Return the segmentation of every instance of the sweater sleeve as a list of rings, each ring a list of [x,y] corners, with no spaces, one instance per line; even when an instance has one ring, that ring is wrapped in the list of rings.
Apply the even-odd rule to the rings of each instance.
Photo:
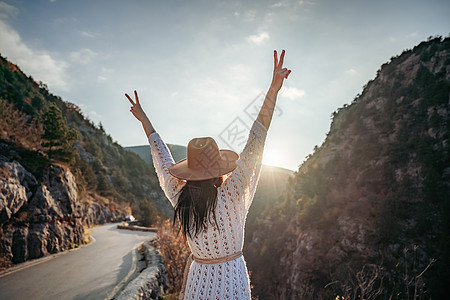
[[[178,194],[181,189],[186,183],[186,181],[179,179],[175,177],[169,173],[169,167],[173,165],[174,161],[172,156],[166,144],[162,140],[157,132],[152,132],[148,138],[151,149],[151,151],[153,162],[158,178],[160,185],[166,196],[174,208],[177,203]]]
[[[242,192],[238,192],[245,208],[247,211],[253,200],[260,174],[264,147],[267,134],[267,129],[258,121],[254,121],[246,144],[240,155],[235,171],[230,176],[230,183],[233,182]]]

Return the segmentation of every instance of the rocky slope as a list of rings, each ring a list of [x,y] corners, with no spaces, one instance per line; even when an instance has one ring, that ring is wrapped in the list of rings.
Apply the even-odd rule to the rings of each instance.
[[[126,215],[132,214],[139,218],[146,218],[150,223],[153,216],[171,214],[171,208],[159,186],[153,167],[143,161],[135,154],[124,149],[107,134],[101,124],[95,125],[85,117],[79,107],[50,93],[46,85],[24,74],[18,67],[0,56],[0,268],[80,245],[85,239],[83,226],[123,220]]]
[[[417,299],[445,299],[450,278],[450,158],[449,149],[450,39],[434,38],[393,58],[378,71],[376,78],[368,83],[350,105],[346,105],[333,113],[333,120],[327,138],[301,166],[289,184],[284,196],[278,199],[277,204],[265,210],[256,221],[255,229],[248,233],[246,256],[254,285],[254,293],[262,299],[334,299],[337,295],[350,299]]]
[[[2,197],[0,203],[2,228],[1,233],[2,238],[1,243],[2,256],[14,263],[22,262],[28,259],[36,258],[60,251],[82,242],[84,231],[82,223],[82,208],[76,198],[76,186],[73,176],[70,172],[57,168],[52,171],[50,181],[46,184],[39,184],[34,176],[23,168],[23,166],[16,162],[2,161],[0,166],[3,170],[3,176],[0,182]],[[10,223],[12,215],[17,216],[12,224]]]
[[[31,173],[26,170],[20,163],[0,154],[0,225],[0,251],[4,262],[20,263],[30,259],[37,258],[75,247],[85,242],[83,225],[90,226],[103,223],[123,220],[126,215],[126,211],[119,211],[97,203],[82,203],[79,199],[77,186],[74,176],[70,170],[59,167],[53,167],[43,179],[39,180]],[[3,154],[8,145],[0,143]]]

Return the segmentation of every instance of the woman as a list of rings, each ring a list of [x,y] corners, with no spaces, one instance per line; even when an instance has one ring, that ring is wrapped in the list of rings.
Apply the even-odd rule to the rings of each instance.
[[[192,253],[193,261],[189,261],[187,267],[188,273],[179,299],[250,299],[250,284],[245,261],[242,255],[245,219],[254,195],[259,177],[265,139],[272,117],[278,93],[291,71],[283,67],[285,51],[283,49],[278,63],[277,51],[274,51],[274,68],[272,82],[256,120],[252,127],[245,147],[240,155],[230,150],[219,150],[214,140],[210,137],[193,139],[188,143],[187,158],[175,164],[169,150],[153,127],[140,105],[137,93],[135,90],[135,102],[129,95],[125,94],[132,105],[130,112],[142,123],[150,143],[154,165],[162,188],[175,209],[174,221],[178,217]]]

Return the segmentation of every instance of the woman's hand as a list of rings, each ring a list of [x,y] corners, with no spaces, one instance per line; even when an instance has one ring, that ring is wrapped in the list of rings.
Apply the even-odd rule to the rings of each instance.
[[[288,78],[291,71],[286,68],[283,68],[283,66],[285,51],[283,50],[280,57],[280,61],[278,61],[277,51],[274,51],[274,66],[273,77],[271,85],[267,93],[263,104],[257,117],[257,121],[258,121],[264,126],[268,129],[270,125],[275,107],[277,98],[277,95],[283,84],[284,79]]]
[[[127,94],[125,92],[125,95],[128,99],[132,105],[130,111],[138,120],[142,122],[147,117],[140,104],[139,101],[138,95],[136,89],[134,92],[136,102],[133,102],[132,98]]]
[[[152,125],[147,116],[140,105],[138,96],[137,91],[134,91],[135,98],[135,102],[133,102],[133,100],[128,94],[124,94],[128,99],[132,105],[130,111],[142,124],[146,133],[147,137],[152,133],[155,131],[155,130]]]
[[[277,92],[280,90],[283,84],[284,79],[287,79],[291,71],[286,68],[283,68],[283,64],[284,60],[285,50],[283,50],[280,56],[280,60],[278,61],[277,51],[275,49],[274,54],[274,66],[273,77],[272,82],[270,88],[275,90]]]

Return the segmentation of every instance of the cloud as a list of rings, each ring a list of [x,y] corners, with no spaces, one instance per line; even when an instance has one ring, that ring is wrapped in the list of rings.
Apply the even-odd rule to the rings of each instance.
[[[95,35],[85,31],[81,31],[80,33],[83,37],[94,38],[95,36]]]
[[[270,5],[270,9],[277,9],[284,8],[295,9],[306,6],[310,6],[314,5],[314,2],[310,1],[301,0],[297,1],[280,1]]]
[[[305,95],[305,91],[303,90],[298,89],[294,87],[283,86],[280,92],[280,94],[284,97],[292,100],[301,98],[302,97]]]
[[[85,65],[89,63],[94,59],[97,57],[97,53],[89,49],[85,48],[80,50],[79,51],[71,52],[69,56],[71,61],[72,61],[79,64]]]
[[[11,16],[13,17],[17,15],[18,13],[19,12],[17,8],[2,1],[0,1],[0,19],[6,19],[10,17]]]
[[[243,21],[247,22],[251,22],[255,20],[256,16],[256,11],[254,10],[250,10],[246,12],[244,16]]]
[[[56,17],[53,22],[57,24],[74,24],[79,23],[78,19],[74,17]]]
[[[284,6],[283,5],[283,3],[279,2],[277,3],[276,3],[270,6],[272,8],[276,8]]]
[[[271,23],[273,21],[274,13],[270,12],[268,14],[267,12],[264,16],[264,21],[267,23]]]
[[[269,7],[272,8],[279,8],[287,5],[285,4],[287,3],[280,2],[278,2],[273,4]]]
[[[246,39],[249,41],[257,45],[261,45],[262,44],[268,40],[270,39],[270,37],[268,33],[264,31],[256,35],[251,35]]]
[[[66,71],[67,65],[64,61],[60,61],[53,58],[48,53],[35,51],[29,48],[21,39],[20,35],[10,26],[6,23],[4,19],[0,19],[0,53],[19,66],[24,72],[33,76],[37,80],[48,84],[52,88],[63,90],[68,90],[68,85],[66,79]],[[0,5],[3,10],[4,6],[14,12],[16,10],[6,7],[2,1]]]
[[[295,5],[300,6],[311,6],[315,5],[314,1],[301,0],[295,3],[297,4]]]
[[[97,76],[96,78],[98,82],[104,82],[108,81],[112,76],[113,78],[114,69],[103,67],[98,70],[98,66],[97,68],[95,65],[93,69],[88,66],[86,67],[82,66],[84,71],[88,70],[92,70],[91,72],[94,74],[98,72]]]

